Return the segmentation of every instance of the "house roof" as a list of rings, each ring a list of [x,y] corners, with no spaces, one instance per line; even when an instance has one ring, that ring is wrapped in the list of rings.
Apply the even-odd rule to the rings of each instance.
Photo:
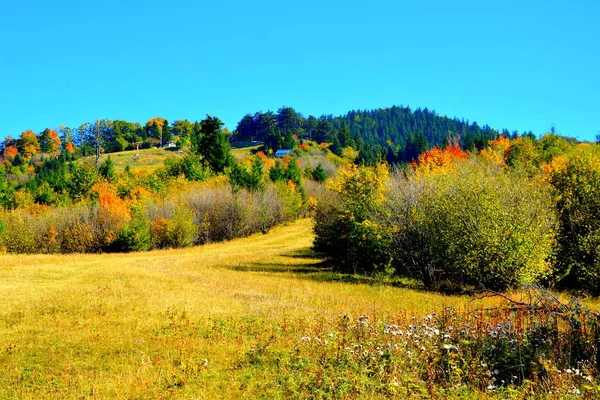
[[[292,152],[292,149],[279,149],[281,150],[277,150],[275,154],[276,157],[282,157]]]

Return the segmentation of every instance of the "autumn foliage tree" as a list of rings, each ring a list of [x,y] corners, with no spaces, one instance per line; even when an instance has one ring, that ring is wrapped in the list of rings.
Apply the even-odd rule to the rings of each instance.
[[[92,189],[98,199],[98,207],[96,211],[95,229],[97,245],[100,250],[108,247],[117,240],[121,232],[131,219],[131,213],[126,201],[122,199],[117,195],[115,185],[105,182],[98,182]]]
[[[17,141],[17,146],[22,156],[26,158],[30,158],[34,155],[40,153],[40,144],[36,135],[32,130],[28,130],[21,133],[20,137]]]
[[[416,162],[411,163],[413,167],[417,167],[422,172],[446,168],[447,169],[453,169],[456,167],[456,163],[467,158],[469,153],[464,151],[456,144],[452,144],[443,148],[439,147],[435,147],[421,154],[418,158]]]
[[[60,144],[61,142],[57,131],[47,128],[41,132],[38,138],[39,143],[41,152],[49,154],[55,154],[59,152],[60,148]]]

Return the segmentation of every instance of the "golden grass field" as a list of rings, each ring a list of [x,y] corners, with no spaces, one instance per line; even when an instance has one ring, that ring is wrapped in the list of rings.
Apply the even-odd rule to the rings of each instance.
[[[289,350],[298,345],[307,333],[325,330],[343,315],[397,319],[421,316],[444,307],[473,308],[482,305],[460,296],[446,296],[383,285],[371,285],[330,280],[333,274],[319,270],[318,261],[310,253],[312,237],[311,220],[301,220],[262,235],[194,248],[126,254],[74,255],[0,255],[0,398],[38,399],[43,398],[201,398],[282,398],[277,388],[269,384],[278,374],[278,365],[255,366],[245,361],[248,354],[265,348]]]
[[[101,162],[110,157],[114,164],[115,172],[122,173],[128,164],[132,171],[140,173],[151,173],[157,168],[163,165],[164,161],[170,158],[183,156],[185,151],[170,149],[153,148],[149,149],[141,149],[137,153],[135,149],[121,152],[105,154],[101,154],[100,158]],[[251,150],[256,149],[261,146],[252,146],[232,149],[232,155],[238,159],[242,159],[250,154]],[[81,162],[94,162],[95,156],[82,157]]]

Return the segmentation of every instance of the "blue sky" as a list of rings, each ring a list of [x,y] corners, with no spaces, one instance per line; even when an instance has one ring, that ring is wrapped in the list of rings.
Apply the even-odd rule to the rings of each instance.
[[[463,118],[500,129],[546,132],[553,123],[559,133],[592,141],[600,129],[600,4],[596,1],[409,1],[261,1],[107,0],[100,2],[35,0],[27,2],[5,2],[0,13],[0,138],[30,129],[38,132],[47,127],[72,126],[102,118],[144,122],[153,117],[200,120],[207,114],[219,116],[231,130],[245,113],[291,106],[305,115],[342,114],[351,109],[367,109],[397,105],[435,109],[439,114]]]

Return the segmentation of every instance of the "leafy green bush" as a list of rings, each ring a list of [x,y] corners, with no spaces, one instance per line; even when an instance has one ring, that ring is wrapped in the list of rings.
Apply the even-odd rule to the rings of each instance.
[[[548,260],[553,247],[556,219],[547,184],[497,168],[484,167],[475,160],[470,160],[451,170],[442,170],[429,173],[417,173],[412,177],[396,176],[391,185],[391,192],[388,204],[389,214],[381,218],[389,218],[386,226],[392,237],[392,253],[397,271],[421,279],[427,287],[433,287],[442,279],[448,279],[456,283],[501,290],[521,283],[534,281],[551,272]]]
[[[194,223],[194,216],[190,209],[185,206],[180,204],[177,208],[172,220],[172,229],[168,233],[168,241],[170,247],[179,248],[188,247],[194,244],[195,242],[198,231],[198,227]]]
[[[233,162],[229,177],[230,182],[235,190],[242,188],[252,191],[259,191],[265,189],[265,184],[264,175],[265,177],[264,165],[261,159],[255,156],[252,160],[250,171],[245,166],[241,165],[237,162]]]
[[[198,227],[194,223],[194,216],[191,210],[183,204],[178,204],[171,202],[162,207],[158,206],[158,215],[153,218],[150,229],[152,246],[154,248],[176,248],[189,247],[195,243]]]
[[[37,253],[40,248],[40,240],[47,228],[45,224],[39,223],[41,219],[22,210],[12,212],[5,222],[7,233],[1,236],[2,244],[8,252],[21,253]]]
[[[595,295],[600,295],[600,148],[596,145],[581,145],[567,155],[556,157],[546,169],[547,176],[557,201],[557,209],[560,223],[558,234],[558,245],[556,249],[554,282],[561,288],[569,288],[582,289]]]
[[[351,164],[340,170],[339,176],[334,180],[330,182],[329,188],[331,192],[328,197],[323,196],[316,210],[314,231],[316,235],[314,243],[315,250],[323,252],[335,269],[345,273],[390,273],[389,266],[392,260],[389,247],[390,243],[389,236],[385,230],[374,218],[381,210],[381,206],[384,200],[384,183],[387,176],[386,166],[359,168]]]
[[[188,180],[193,181],[202,181],[209,177],[211,174],[210,170],[202,166],[202,160],[200,156],[189,153],[182,157],[175,157],[165,160],[163,167],[157,171],[157,175],[162,177],[165,180],[182,175]]]
[[[150,249],[152,245],[152,239],[150,233],[150,220],[144,210],[137,208],[132,211],[132,218],[129,222],[121,231],[113,247],[114,251],[145,251]]]

